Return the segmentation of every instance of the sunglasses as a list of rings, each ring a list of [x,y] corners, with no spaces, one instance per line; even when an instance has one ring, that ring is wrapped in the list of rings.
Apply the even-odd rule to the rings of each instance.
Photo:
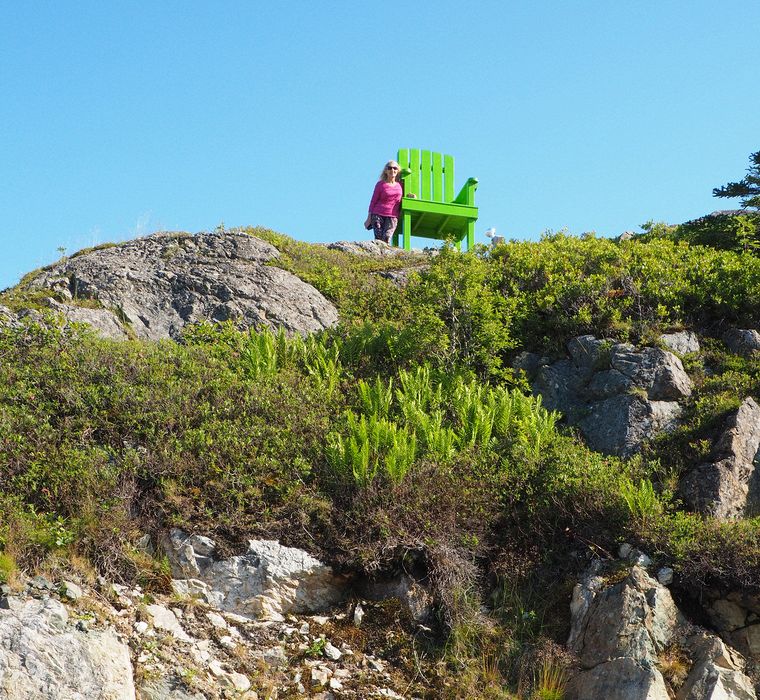
[[[386,170],[399,170],[399,168],[395,166],[386,166]]]

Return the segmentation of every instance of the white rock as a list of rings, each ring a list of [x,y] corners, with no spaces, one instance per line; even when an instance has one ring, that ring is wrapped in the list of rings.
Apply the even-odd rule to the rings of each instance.
[[[129,648],[120,641],[112,629],[81,632],[68,623],[68,613],[59,601],[49,598],[45,600],[33,599],[0,611],[0,698],[14,699],[56,700],[63,697],[80,700],[135,700],[135,692]]]
[[[216,677],[221,677],[226,675],[221,663],[216,659],[212,659],[208,665],[209,671]]]
[[[215,628],[222,629],[227,629],[228,626],[226,620],[222,616],[215,612],[210,611],[206,613],[206,615],[209,621]]]
[[[143,621],[136,621],[133,626],[136,633],[141,634],[145,633],[149,626],[147,622]]]
[[[198,664],[207,664],[212,658],[209,650],[210,646],[209,640],[202,640],[204,641],[197,642],[191,647],[190,651],[193,658]]]
[[[237,672],[233,672],[228,675],[233,686],[236,690],[240,692],[244,692],[250,689],[251,683],[247,676]]]
[[[354,611],[353,617],[353,621],[354,625],[358,627],[360,626],[365,614],[364,608],[358,603]]]
[[[190,637],[182,627],[171,610],[163,606],[155,604],[147,605],[147,610],[153,620],[154,627],[168,632],[177,639],[187,642],[192,641]]]
[[[370,669],[380,673],[384,672],[385,668],[383,662],[373,657],[367,657],[367,662]]]
[[[64,581],[62,584],[62,594],[67,598],[71,600],[76,600],[80,599],[83,595],[81,588],[72,582]]]
[[[329,680],[330,676],[330,670],[326,667],[322,666],[318,666],[311,669],[311,680],[312,686],[323,686],[327,684]]]
[[[330,642],[328,641],[325,645],[323,651],[325,657],[333,661],[336,661],[340,659],[343,653]]]
[[[224,611],[224,618],[230,622],[241,624],[251,623],[251,618],[236,614],[232,612]]]
[[[287,613],[312,612],[331,607],[341,600],[344,594],[344,579],[335,575],[331,569],[302,550],[285,547],[274,541],[266,540],[250,540],[247,554],[220,561],[214,560],[196,551],[192,545],[193,539],[174,529],[165,545],[176,581],[172,584],[176,592],[200,597],[216,608],[252,617],[262,617],[281,622]]]
[[[233,640],[231,636],[227,635],[223,635],[225,636],[220,637],[219,641],[220,645],[228,649],[233,649],[237,647],[237,643]]]

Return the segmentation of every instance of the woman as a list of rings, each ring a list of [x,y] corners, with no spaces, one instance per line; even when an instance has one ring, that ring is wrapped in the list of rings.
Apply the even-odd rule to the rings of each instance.
[[[397,181],[399,166],[396,161],[391,160],[385,166],[380,176],[380,180],[376,183],[370,203],[368,215],[364,225],[366,229],[374,230],[374,238],[389,243],[397,227],[400,210],[400,203],[403,196],[403,189],[401,183]]]

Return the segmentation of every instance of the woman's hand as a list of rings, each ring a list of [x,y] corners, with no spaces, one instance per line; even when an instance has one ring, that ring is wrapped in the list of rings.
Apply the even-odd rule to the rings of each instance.
[[[366,230],[370,230],[372,226],[371,221],[371,217],[372,216],[368,215],[364,223],[364,227]]]

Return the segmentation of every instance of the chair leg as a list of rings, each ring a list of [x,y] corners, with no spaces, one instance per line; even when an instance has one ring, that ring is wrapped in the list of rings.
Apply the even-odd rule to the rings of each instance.
[[[399,229],[398,226],[392,237],[392,241],[391,242],[392,246],[397,247],[398,247],[399,243]]]
[[[467,250],[472,251],[474,247],[474,242],[475,222],[468,222],[467,239]]]
[[[410,252],[411,248],[411,232],[412,228],[411,223],[411,214],[406,212],[403,216],[403,221],[402,230],[404,241],[404,249]]]

